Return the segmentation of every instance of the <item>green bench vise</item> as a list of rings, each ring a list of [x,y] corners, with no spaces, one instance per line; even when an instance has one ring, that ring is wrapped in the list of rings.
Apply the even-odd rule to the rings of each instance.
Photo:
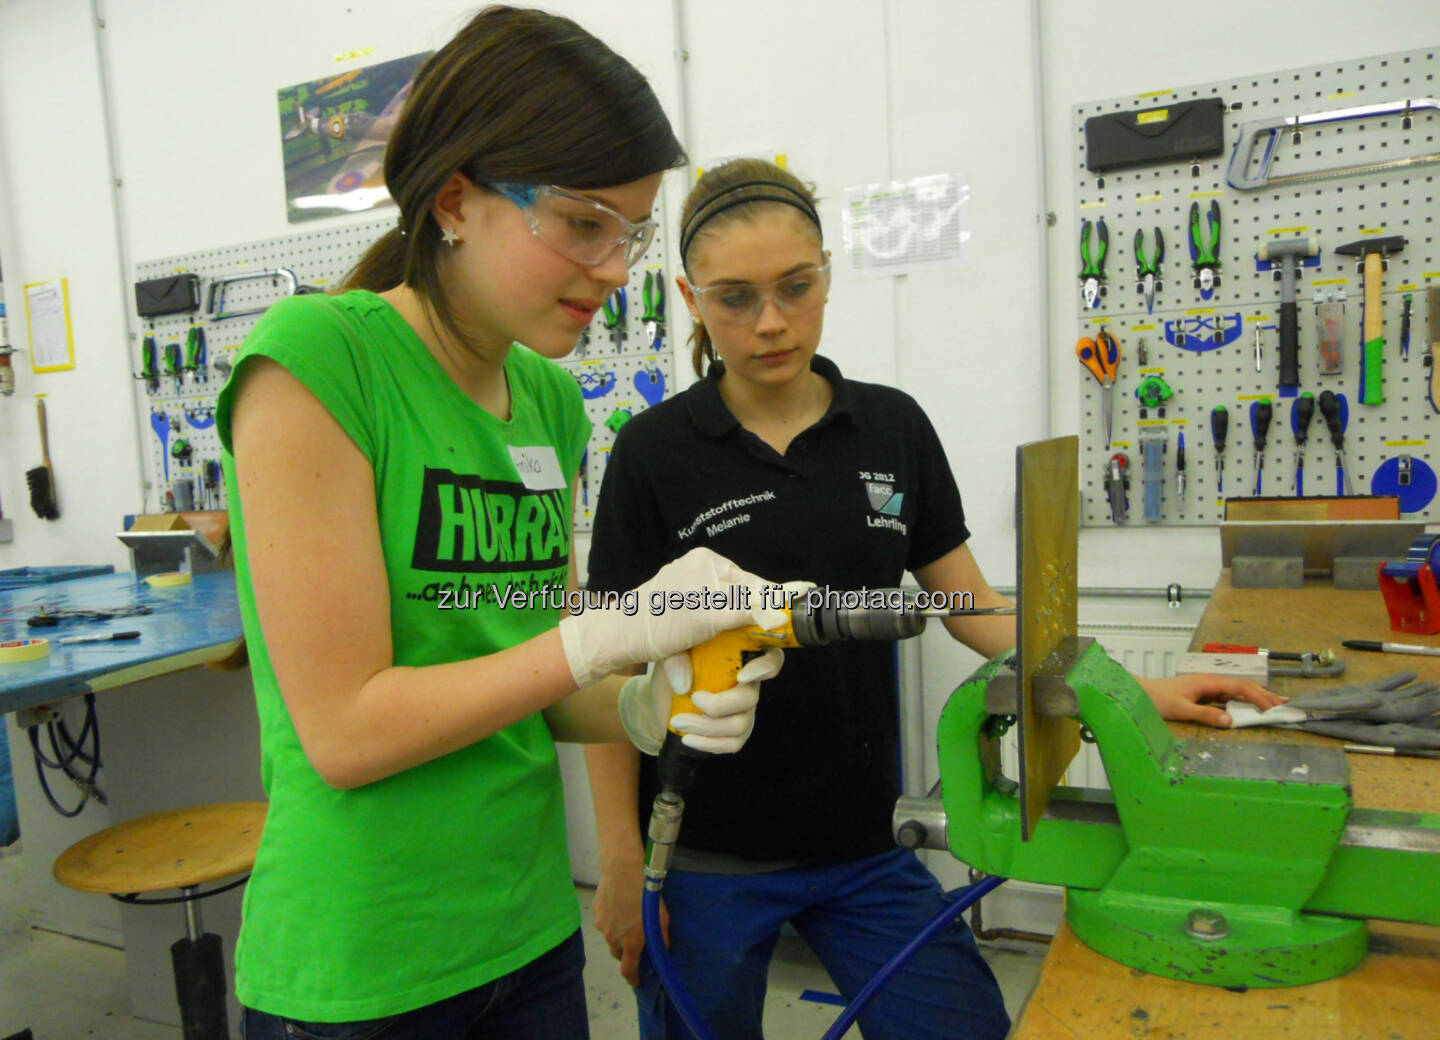
[[[911,847],[943,848],[976,870],[1017,880],[1065,886],[1069,926],[1087,946],[1126,965],[1169,978],[1228,987],[1278,987],[1323,981],[1353,969],[1367,953],[1366,917],[1440,925],[1440,814],[1370,810],[1354,807],[1345,753],[1338,748],[1224,740],[1176,740],[1137,681],[1092,640],[1067,634],[1033,678],[1031,705],[1040,715],[1078,719],[1082,739],[1097,743],[1111,786],[1109,791],[1057,786],[1024,841],[1019,783],[1000,774],[998,740],[1017,717],[1015,657],[1006,654],[987,663],[953,693],[938,722],[940,790],[928,798],[900,798],[894,819],[897,840]]]

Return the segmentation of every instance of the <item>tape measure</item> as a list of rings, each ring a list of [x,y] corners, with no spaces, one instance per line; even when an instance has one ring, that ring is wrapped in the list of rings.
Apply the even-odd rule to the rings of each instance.
[[[155,588],[172,588],[192,584],[193,580],[191,572],[167,572],[146,576],[145,582]]]

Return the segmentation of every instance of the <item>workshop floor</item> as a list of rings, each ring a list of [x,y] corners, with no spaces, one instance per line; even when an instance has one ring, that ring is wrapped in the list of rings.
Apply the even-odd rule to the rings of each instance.
[[[122,951],[31,928],[17,896],[23,852],[0,852],[0,1038],[30,1027],[36,1040],[76,1040],[91,1036],[107,1040],[177,1040],[181,1030],[132,1018],[129,1014]],[[835,992],[826,974],[798,938],[783,938],[773,963],[765,1020],[767,1036],[789,1038],[820,1037],[834,1020],[839,1008],[800,997],[806,991]],[[590,907],[593,889],[576,886],[585,914],[586,976],[592,1040],[632,1040],[637,1035],[634,1001],[594,927]],[[985,948],[985,954],[999,980],[1012,1016],[1017,1015],[1035,984],[1043,952]],[[852,1028],[845,1037],[858,1038],[858,1030]]]

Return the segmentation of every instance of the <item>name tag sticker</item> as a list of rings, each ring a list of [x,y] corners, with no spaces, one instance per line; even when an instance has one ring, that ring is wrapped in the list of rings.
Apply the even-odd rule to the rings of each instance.
[[[508,448],[520,477],[525,487],[531,490],[548,490],[565,488],[565,481],[554,446],[546,445],[520,447],[512,446]]]

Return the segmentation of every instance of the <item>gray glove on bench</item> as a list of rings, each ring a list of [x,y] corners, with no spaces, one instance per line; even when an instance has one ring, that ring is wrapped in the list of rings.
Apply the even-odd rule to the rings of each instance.
[[[1226,709],[1232,717],[1232,728],[1260,725],[1294,728],[1355,742],[1411,749],[1440,749],[1440,682],[1416,682],[1417,672],[1400,672],[1369,683],[1334,687],[1297,696],[1286,703],[1262,712],[1245,702],[1227,702]]]

